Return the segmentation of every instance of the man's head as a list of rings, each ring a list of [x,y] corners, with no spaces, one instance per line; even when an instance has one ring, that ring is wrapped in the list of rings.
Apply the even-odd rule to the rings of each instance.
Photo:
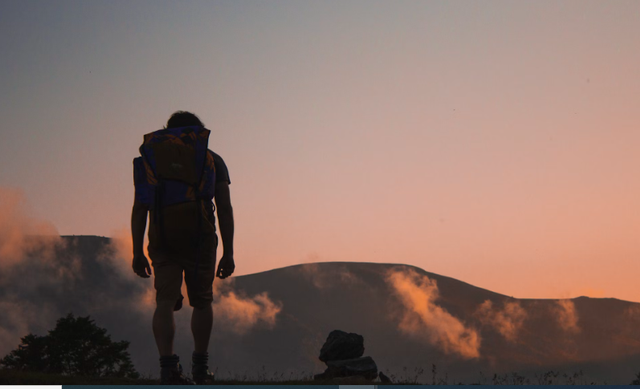
[[[196,115],[190,112],[184,111],[175,111],[170,118],[167,123],[166,128],[175,128],[191,126],[200,126],[204,127],[204,125]]]

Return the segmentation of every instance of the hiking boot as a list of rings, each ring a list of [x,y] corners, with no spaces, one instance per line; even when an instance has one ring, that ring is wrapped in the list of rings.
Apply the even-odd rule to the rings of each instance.
[[[212,385],[214,382],[214,374],[208,370],[208,366],[204,365],[205,366],[194,366],[192,369],[192,377],[196,384],[201,385]]]
[[[182,367],[179,363],[179,357],[175,354],[171,356],[160,356],[161,370],[161,378],[160,383],[164,385],[193,385],[195,384],[192,380],[182,374]]]
[[[161,369],[161,385],[195,385],[194,381],[187,377],[183,375],[182,366],[178,364],[177,368],[165,368]]]
[[[208,364],[208,353],[204,353],[200,354],[193,351],[192,358],[192,376],[194,381],[199,385],[209,385],[213,384],[214,380],[214,374],[209,371]]]

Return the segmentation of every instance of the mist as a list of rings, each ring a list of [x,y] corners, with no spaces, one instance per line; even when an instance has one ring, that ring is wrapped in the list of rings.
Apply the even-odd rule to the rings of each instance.
[[[404,270],[400,271],[390,271],[387,276],[387,282],[391,285],[403,304],[404,310],[401,322],[399,324],[399,330],[414,336],[419,340],[424,341],[441,348],[444,352],[457,354],[465,358],[480,358],[480,349],[481,339],[478,331],[465,325],[461,320],[457,319],[436,303],[438,299],[438,287],[436,281],[419,274],[412,270]]]
[[[151,328],[151,321],[155,305],[155,292],[152,278],[143,279],[134,274],[131,267],[133,249],[129,231],[125,228],[114,231],[112,238],[88,236],[58,236],[52,223],[30,217],[28,204],[23,192],[19,190],[0,188],[0,358],[20,345],[20,339],[30,333],[44,335],[55,326],[56,320],[71,312],[76,316],[91,316],[99,327],[105,328],[114,341],[126,340],[130,342],[129,350],[134,364],[140,373],[155,376],[159,373],[158,354]],[[248,295],[234,290],[233,279],[224,280],[216,279],[214,283],[214,326],[217,334],[232,333],[246,334],[256,327],[272,327],[283,304],[271,300],[267,293]],[[175,341],[177,354],[190,358],[193,346],[190,331],[190,306],[183,282],[184,307],[175,314],[177,328]]]

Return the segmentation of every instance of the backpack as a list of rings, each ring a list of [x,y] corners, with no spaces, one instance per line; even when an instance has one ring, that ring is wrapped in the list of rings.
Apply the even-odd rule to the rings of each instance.
[[[134,158],[134,180],[137,201],[148,206],[150,210],[149,239],[149,255],[162,250],[183,255],[188,252],[196,257],[196,274],[204,238],[211,234],[215,235],[214,228],[207,216],[204,201],[212,201],[215,194],[215,167],[212,154],[208,150],[209,129],[199,126],[190,126],[177,128],[163,129],[144,135],[144,140],[140,148],[141,157]]]

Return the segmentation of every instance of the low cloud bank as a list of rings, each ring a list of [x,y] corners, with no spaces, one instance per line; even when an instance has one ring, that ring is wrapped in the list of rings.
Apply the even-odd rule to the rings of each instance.
[[[42,335],[54,327],[57,319],[72,311],[77,316],[91,315],[99,326],[107,329],[116,340],[126,339],[132,341],[132,349],[140,336],[139,328],[150,311],[144,299],[148,296],[147,291],[153,285],[151,280],[135,280],[124,278],[111,262],[103,260],[110,252],[108,238],[92,237],[62,237],[58,243],[44,244],[39,250],[32,247],[19,258],[8,265],[4,264],[0,281],[0,358],[20,344],[20,338],[30,333]]]
[[[55,321],[56,301],[51,304],[46,303],[52,297],[61,293],[65,286],[76,282],[83,265],[78,256],[70,254],[58,258],[59,254],[67,250],[69,243],[61,238],[52,223],[31,217],[25,193],[20,189],[0,187],[0,357],[17,347],[21,338],[31,332],[44,330],[43,322]]]
[[[234,283],[233,278],[226,280],[216,279],[213,284],[214,290],[214,321],[217,328],[240,334],[245,334],[257,326],[274,327],[277,314],[281,311],[282,305],[271,300],[265,292],[251,297],[242,295],[233,289]],[[133,253],[133,245],[131,233],[127,227],[112,231],[112,239],[108,249],[100,259],[111,264],[119,273],[122,278],[137,281],[142,280],[132,272],[131,264]],[[148,287],[140,297],[138,303],[145,309],[155,309],[155,290],[150,282]],[[183,307],[189,307],[189,300],[186,285],[183,281],[181,289],[184,298]],[[149,258],[146,244],[144,244],[144,254]]]
[[[0,270],[6,269],[20,262],[30,253],[37,251],[42,258],[50,260],[57,245],[62,244],[56,228],[52,223],[32,218],[28,215],[29,211],[26,196],[23,191],[19,189],[0,187]]]
[[[116,269],[123,278],[134,280],[140,278],[132,271],[133,248],[133,244],[131,232],[129,228],[121,228],[112,231],[109,246],[103,253],[99,260],[109,263]],[[146,245],[144,245],[144,252],[148,259],[148,256]]]
[[[509,341],[515,342],[519,331],[522,327],[527,315],[526,311],[522,308],[518,302],[506,302],[501,309],[494,307],[493,301],[486,300],[479,307],[475,314],[483,324],[492,326]]]
[[[628,318],[632,320],[640,320],[640,306],[636,305],[634,305],[629,307],[624,311],[624,315]]]
[[[0,188],[0,358],[18,346],[21,338],[30,333],[44,335],[55,326],[56,320],[72,311],[77,316],[90,315],[99,326],[107,329],[114,339],[131,341],[130,350],[135,363],[155,347],[149,329],[148,289],[153,287],[152,280],[136,279],[131,270],[129,257],[129,276],[126,271],[123,257],[115,254],[119,249],[113,247],[109,239],[100,237],[61,237],[52,223],[32,217],[24,191],[18,189]]]
[[[578,315],[575,306],[574,301],[566,299],[564,300],[557,300],[556,310],[558,323],[563,330],[574,333],[580,332],[580,329],[578,325]]]
[[[476,329],[468,328],[458,319],[454,317],[444,309],[436,304],[438,297],[438,289],[436,281],[417,273],[413,270],[396,270],[390,270],[386,277],[386,281],[392,288],[402,305],[403,309],[402,317],[398,326],[401,331],[442,349],[446,354],[456,354],[466,359],[477,358],[481,355],[479,351],[481,340]]]
[[[237,291],[233,290],[233,282],[217,280],[214,283],[214,302],[213,306],[214,316],[214,325],[218,328],[241,335],[245,334],[256,327],[260,327],[273,328],[276,322],[276,317],[282,310],[282,304],[271,300],[266,292],[261,293],[253,296],[247,296]]]
[[[309,263],[303,265],[300,269],[302,275],[318,289],[325,289],[335,287],[341,285],[354,285],[363,283],[356,275],[349,271],[345,265],[332,264],[331,266],[323,266],[318,263]]]

